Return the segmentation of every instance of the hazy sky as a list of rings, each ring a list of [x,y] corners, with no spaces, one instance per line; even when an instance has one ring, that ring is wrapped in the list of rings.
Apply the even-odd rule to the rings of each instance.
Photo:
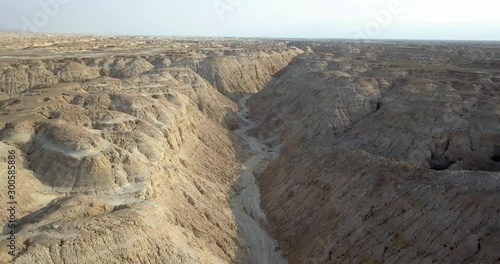
[[[467,39],[500,40],[500,0],[479,0],[471,1],[449,0],[252,0],[0,0],[0,29],[63,33],[139,35],[215,36],[282,37],[349,38],[447,39]]]

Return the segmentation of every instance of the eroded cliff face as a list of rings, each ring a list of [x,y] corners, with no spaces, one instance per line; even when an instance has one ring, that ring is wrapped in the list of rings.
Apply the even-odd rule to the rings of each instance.
[[[5,47],[0,56],[5,62],[0,62],[0,93],[3,97],[43,84],[49,85],[60,82],[80,82],[100,76],[108,76],[121,79],[132,77],[156,68],[178,67],[191,69],[206,80],[228,98],[237,101],[245,95],[256,93],[262,89],[267,82],[271,80],[273,74],[285,67],[292,59],[303,51],[293,46],[287,46],[284,42],[276,41],[222,39],[218,40],[204,39],[192,39],[178,40],[162,38],[122,37],[90,37],[41,35],[15,36],[15,34],[2,34],[1,44]],[[14,62],[19,58],[39,59],[29,65]],[[45,60],[49,58],[64,58],[71,54],[72,60]],[[18,41],[25,38],[26,42]]]
[[[276,237],[291,263],[454,263],[458,262],[495,263],[500,260],[500,178],[499,148],[500,142],[500,85],[493,80],[498,74],[498,68],[477,66],[483,60],[491,65],[499,59],[498,46],[425,45],[421,46],[341,44],[324,47],[321,52],[300,55],[256,96],[249,101],[253,118],[262,119],[262,125],[253,132],[270,145],[281,147],[282,153],[259,177],[263,207],[274,226]],[[449,49],[461,55],[449,57]],[[476,54],[472,64],[470,54]]]
[[[290,60],[302,51],[296,49],[286,49],[282,50],[240,52],[229,56],[213,54],[203,55],[197,55],[197,58],[189,57],[173,58],[173,64],[169,59],[156,56],[143,58],[113,58],[79,59],[75,61],[52,61],[33,63],[28,66],[24,64],[8,64],[0,65],[2,76],[0,83],[0,92],[9,95],[15,94],[40,85],[50,85],[62,82],[81,82],[101,76],[108,76],[121,79],[133,77],[154,69],[156,64],[158,68],[176,67],[191,68],[215,87],[222,93],[231,99],[236,100],[247,94],[257,93],[270,79],[272,75],[287,65]],[[168,64],[164,61],[168,59]]]
[[[250,259],[246,251],[240,249],[238,225],[231,207],[230,194],[251,149],[241,137],[232,132],[241,126],[237,115],[238,105],[218,91],[249,93],[254,92],[276,71],[286,64],[292,53],[280,53],[271,48],[260,53],[264,58],[262,70],[257,61],[252,61],[254,72],[240,79],[242,71],[215,70],[220,60],[199,49],[197,41],[184,46],[174,41],[153,40],[149,43],[140,39],[113,39],[99,38],[92,41],[59,41],[57,47],[43,44],[43,34],[36,46],[29,46],[22,53],[12,44],[14,56],[0,56],[0,93],[0,152],[15,150],[17,167],[17,249],[15,258],[1,250],[0,261],[21,263],[245,263]],[[190,46],[204,61],[202,65],[214,74],[214,79],[208,79],[176,62],[193,52],[180,47]],[[242,60],[236,54],[230,67],[246,69],[238,63],[248,63],[247,54]],[[0,223],[5,226],[8,212],[2,210]],[[4,249],[9,242],[4,232],[0,245]],[[232,48],[220,44],[219,52],[230,52]],[[1,191],[0,203],[6,204],[9,198]],[[216,79],[222,83],[219,88],[209,83]],[[37,57],[36,49],[43,49],[45,56]],[[0,170],[6,171],[7,162],[1,162]],[[7,186],[7,178],[1,178],[0,185]]]
[[[35,259],[43,263],[66,261],[120,263],[134,261],[153,262],[228,262],[236,258],[236,246],[232,238],[236,236],[236,229],[226,197],[227,193],[238,174],[240,164],[234,149],[235,137],[223,124],[237,120],[226,120],[228,111],[237,111],[237,106],[189,69],[169,69],[143,75],[135,80],[111,80],[103,78],[91,82],[64,84],[34,89],[2,102],[2,150],[15,149],[18,154],[19,174],[19,206],[24,212],[19,229],[20,255],[15,258],[17,263],[32,263]],[[141,79],[148,79],[149,88]]]
[[[272,79],[272,75],[288,65],[289,62],[302,51],[294,47],[289,48],[283,48],[270,51],[257,51],[243,52],[239,50],[220,54],[211,54],[206,58],[184,58],[173,62],[173,65],[180,65],[186,67],[190,67],[216,87],[223,94],[236,101],[246,95],[256,93],[262,89],[266,83]]]

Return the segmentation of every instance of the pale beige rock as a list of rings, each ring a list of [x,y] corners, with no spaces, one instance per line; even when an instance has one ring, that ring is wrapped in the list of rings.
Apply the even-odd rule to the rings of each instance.
[[[156,49],[173,47],[172,41],[160,39],[145,45],[141,39],[127,38],[120,39],[102,38],[86,41],[85,37],[61,36],[55,39],[58,46],[45,45],[45,35],[37,35],[25,43],[13,41],[24,37],[1,38],[1,42],[17,48],[7,54],[0,49],[2,65],[2,93],[6,95],[0,103],[0,150],[16,149],[18,168],[18,220],[17,255],[14,259],[2,250],[0,260],[18,263],[232,263],[248,259],[247,253],[239,249],[238,229],[230,204],[229,193],[237,179],[248,148],[244,140],[233,133],[239,127],[238,106],[192,69],[172,66],[169,58]],[[176,56],[207,57],[209,52],[197,48],[199,43],[187,52],[171,52]],[[96,55],[85,51],[93,45],[102,46],[109,54]],[[8,213],[2,210],[0,223],[4,224]],[[44,56],[31,49],[44,46]],[[0,245],[4,249],[8,241],[2,235]],[[6,204],[7,198],[2,191],[0,202]],[[76,45],[80,48],[69,55],[63,50],[73,50]],[[0,169],[6,170],[6,162],[0,162]],[[2,177],[2,187],[7,184]]]
[[[271,80],[271,76],[287,65],[291,59],[302,52],[300,49],[286,49],[282,50],[267,52],[261,52],[253,51],[245,53],[241,52],[236,53],[230,56],[213,56],[203,59],[196,58],[174,61],[172,65],[190,67],[207,80],[223,94],[234,100],[239,99],[245,95],[252,94],[260,91],[265,84]]]

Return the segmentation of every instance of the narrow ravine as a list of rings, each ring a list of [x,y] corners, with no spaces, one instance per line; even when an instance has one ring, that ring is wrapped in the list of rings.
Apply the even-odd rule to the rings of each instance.
[[[246,106],[246,102],[252,96],[247,96],[238,101],[242,109],[237,116],[242,120],[243,126],[234,132],[247,141],[254,153],[246,162],[239,178],[235,186],[234,195],[232,198],[232,208],[238,225],[241,247],[250,259],[251,263],[258,264],[274,264],[287,263],[278,247],[278,243],[264,228],[267,224],[267,218],[265,213],[260,206],[260,191],[253,172],[257,169],[267,165],[268,161],[277,156],[277,152],[261,142],[260,140],[247,134],[247,132],[257,126],[257,122],[247,119],[249,110]]]

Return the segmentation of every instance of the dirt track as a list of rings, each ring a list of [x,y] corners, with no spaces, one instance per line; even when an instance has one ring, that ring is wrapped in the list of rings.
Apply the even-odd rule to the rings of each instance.
[[[288,263],[282,256],[276,241],[263,227],[267,224],[266,214],[262,210],[260,206],[260,192],[253,172],[261,166],[265,166],[270,159],[276,156],[276,151],[271,149],[256,138],[246,134],[249,130],[256,127],[256,122],[247,119],[248,111],[246,107],[246,103],[250,96],[246,96],[238,102],[243,109],[238,113],[238,117],[246,124],[235,132],[246,140],[255,154],[247,160],[241,174],[240,178],[235,186],[236,194],[232,201],[232,206],[234,214],[238,224],[242,248],[247,251],[250,261],[254,263],[264,264],[269,263],[271,264]]]

